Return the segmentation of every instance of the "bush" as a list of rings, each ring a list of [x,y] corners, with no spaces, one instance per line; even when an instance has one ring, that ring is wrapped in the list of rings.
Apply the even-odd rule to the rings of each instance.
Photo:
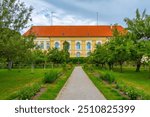
[[[143,92],[138,90],[139,89],[133,88],[135,87],[128,86],[121,82],[116,82],[116,88],[123,92],[124,94],[128,96],[131,100],[135,100],[139,98],[142,99],[141,97],[143,97]]]
[[[123,83],[121,82],[116,82],[116,89],[120,89],[119,90],[124,92],[127,86]]]
[[[125,91],[127,95],[128,95],[131,100],[136,100],[137,99],[139,95],[138,94],[138,90],[132,87],[127,87]]]
[[[103,79],[101,80],[104,80],[108,82],[108,83],[112,83],[115,82],[115,77],[112,72],[107,72],[103,74],[99,77]]]
[[[68,64],[64,63],[62,65],[63,70],[66,71],[67,69],[67,65]]]
[[[44,83],[52,83],[58,78],[59,72],[56,70],[51,70],[50,72],[46,73],[45,74],[44,79]]]
[[[29,86],[24,88],[20,91],[19,92],[17,97],[19,98],[17,99],[23,100],[27,100],[28,99],[29,100],[30,99],[40,90],[41,86],[40,84],[34,84],[33,86]]]
[[[87,58],[85,57],[71,57],[69,60],[69,62],[72,62],[74,64],[83,64],[87,62]]]

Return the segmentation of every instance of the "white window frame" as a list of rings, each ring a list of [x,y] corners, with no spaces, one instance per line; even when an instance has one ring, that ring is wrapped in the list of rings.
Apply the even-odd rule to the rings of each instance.
[[[57,43],[59,43],[59,47],[56,49],[60,49],[60,41],[55,41],[54,44],[54,48],[56,48],[55,45]]]
[[[69,50],[71,50],[71,41],[67,41],[69,44]]]

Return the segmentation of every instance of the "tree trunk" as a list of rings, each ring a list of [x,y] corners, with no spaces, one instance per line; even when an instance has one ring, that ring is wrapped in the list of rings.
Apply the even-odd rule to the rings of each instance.
[[[34,64],[32,62],[31,67],[31,73],[35,72],[34,71]]]
[[[112,70],[112,66],[110,62],[109,64],[108,62],[109,70]]]
[[[111,69],[112,71],[114,67],[114,63],[112,63],[111,65]]]
[[[44,63],[44,71],[46,68],[46,60]]]
[[[101,63],[103,69],[104,65],[102,62],[102,65]]]
[[[8,63],[8,69],[11,70],[13,65],[13,61],[11,60],[9,60]]]
[[[120,62],[120,72],[123,72],[122,66],[122,62]]]
[[[53,70],[53,63],[51,65]]]
[[[136,68],[136,72],[140,72],[141,63],[137,63]]]

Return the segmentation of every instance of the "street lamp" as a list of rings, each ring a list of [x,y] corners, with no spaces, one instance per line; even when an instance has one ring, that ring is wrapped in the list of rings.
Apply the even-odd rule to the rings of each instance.
[[[56,13],[52,11],[51,14],[51,27],[53,24],[53,14]]]

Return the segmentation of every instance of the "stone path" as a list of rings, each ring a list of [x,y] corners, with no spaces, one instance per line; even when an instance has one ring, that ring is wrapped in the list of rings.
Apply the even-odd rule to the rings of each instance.
[[[103,95],[95,86],[91,81],[83,70],[82,67],[75,67],[75,68],[71,75],[69,79],[63,88],[60,92],[56,99],[57,100],[105,100],[105,97]]]

